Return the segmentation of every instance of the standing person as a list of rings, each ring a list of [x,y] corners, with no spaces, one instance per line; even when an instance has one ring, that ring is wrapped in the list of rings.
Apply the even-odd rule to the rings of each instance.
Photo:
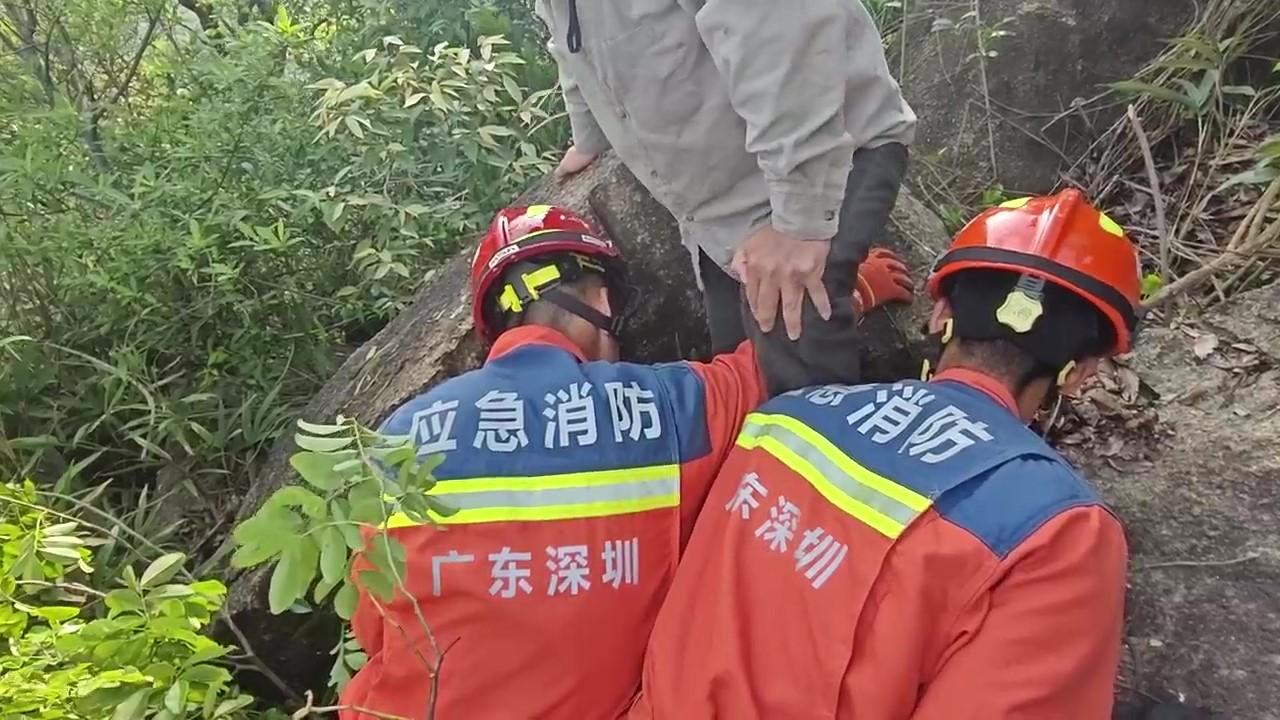
[[[859,0],[631,0],[627,2],[536,0],[537,12],[551,30],[550,50],[558,64],[574,140],[559,167],[560,175],[578,172],[610,146],[649,191],[679,219],[683,240],[693,254],[703,291],[714,352],[730,352],[743,338],[752,338],[771,394],[813,381],[844,382],[857,375],[856,312],[850,300],[858,266],[885,226],[905,169],[916,120],[888,69],[877,27]]]
[[[715,473],[740,431],[744,416],[765,397],[749,342],[709,362],[647,366],[618,362],[618,331],[625,303],[625,267],[616,247],[569,211],[543,205],[499,212],[472,261],[471,288],[475,327],[492,348],[484,367],[441,383],[398,409],[382,426],[383,433],[412,436],[421,456],[443,454],[432,493],[458,513],[437,519],[441,527],[393,522],[391,532],[407,551],[406,591],[385,604],[362,591],[351,626],[369,660],[342,693],[343,720],[391,716],[425,718],[434,686],[437,718],[614,718],[623,713],[638,688],[643,653],[650,629]],[[861,268],[871,284],[902,282],[895,262],[878,258]],[[434,648],[447,649],[439,679],[430,677]],[[435,637],[431,642],[419,618],[426,618]]]
[[[638,718],[827,718],[869,720],[1103,720],[1110,717],[1122,630],[1127,550],[1122,526],[1072,468],[1026,425],[1049,396],[1075,388],[1094,372],[1100,358],[1129,350],[1137,320],[1139,265],[1136,252],[1118,225],[1072,189],[1057,196],[1015,201],[984,213],[963,230],[935,267],[927,286],[936,301],[930,324],[945,345],[934,381],[862,386],[826,386],[777,397],[752,414],[716,480],[653,632],[645,663],[642,695],[629,717]]]

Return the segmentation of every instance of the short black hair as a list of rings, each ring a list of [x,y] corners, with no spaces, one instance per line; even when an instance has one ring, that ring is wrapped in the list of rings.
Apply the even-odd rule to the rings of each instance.
[[[1024,275],[1013,271],[994,269],[971,269],[958,272],[948,280],[942,291],[951,304],[960,359],[965,364],[985,370],[1011,382],[1019,391],[1034,379],[1055,376],[1070,362],[1104,355],[1114,346],[1116,339],[1113,324],[1091,301],[1051,280],[1044,282],[1040,301],[1043,311],[1026,332],[1018,332],[998,319],[997,314]]]

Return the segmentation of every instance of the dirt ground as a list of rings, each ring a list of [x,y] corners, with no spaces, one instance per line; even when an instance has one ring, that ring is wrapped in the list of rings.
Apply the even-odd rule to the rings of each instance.
[[[1280,720],[1280,285],[1247,294],[1191,323],[1148,329],[1128,367],[1116,367],[1080,408],[1084,422],[1066,437],[1064,451],[1107,496],[1127,526],[1132,551],[1126,649],[1121,676],[1121,700],[1141,704],[1156,698],[1179,700],[1212,712],[1208,717],[1248,720]]]

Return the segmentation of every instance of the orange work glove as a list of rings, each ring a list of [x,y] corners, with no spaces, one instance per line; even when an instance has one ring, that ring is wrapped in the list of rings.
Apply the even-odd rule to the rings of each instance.
[[[898,256],[886,248],[872,248],[866,260],[859,266],[855,291],[853,297],[856,314],[860,319],[874,309],[886,303],[895,301],[910,302],[913,297],[913,283],[908,269]]]

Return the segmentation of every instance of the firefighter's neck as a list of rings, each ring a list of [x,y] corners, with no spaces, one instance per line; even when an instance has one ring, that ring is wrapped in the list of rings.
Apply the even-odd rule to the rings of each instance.
[[[957,342],[947,347],[939,361],[938,374],[951,370],[965,370],[985,376],[1001,386],[1014,400],[1018,417],[1025,423],[1029,424],[1034,420],[1039,410],[1048,397],[1051,390],[1053,381],[1047,378],[1040,378],[1033,380],[1020,389],[1016,386],[1019,380],[1011,378],[975,363],[967,362],[959,350]]]
[[[557,328],[576,346],[581,350],[584,357],[589,361],[603,361],[616,362],[619,358],[619,349],[618,344],[612,336],[588,322],[575,316],[565,322],[563,327]]]
[[[590,361],[604,361],[615,362],[619,360],[620,350],[617,340],[609,333],[580,317],[569,313],[563,313],[555,327],[581,350],[584,357]],[[607,316],[611,314],[607,289],[602,286],[589,289],[580,293],[580,298],[589,305]]]

